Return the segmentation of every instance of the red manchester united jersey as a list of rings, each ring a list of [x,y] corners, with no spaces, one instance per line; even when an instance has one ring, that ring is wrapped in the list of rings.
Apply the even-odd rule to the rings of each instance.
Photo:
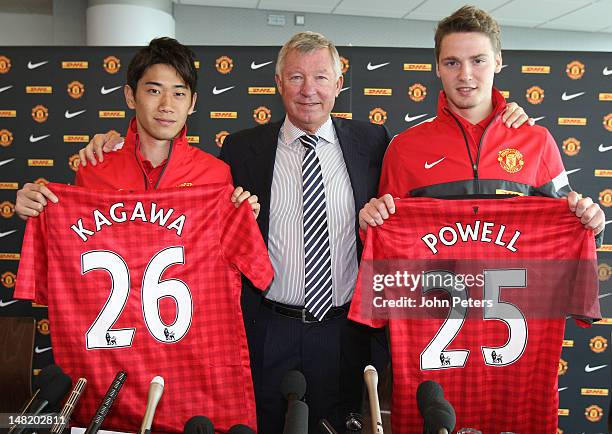
[[[103,425],[109,429],[137,432],[144,415],[149,385],[155,375],[165,379],[164,392],[155,414],[153,432],[181,432],[187,419],[195,415],[210,417],[217,429],[223,430],[240,423],[256,428],[255,408],[247,345],[240,304],[241,272],[259,288],[266,288],[274,275],[261,235],[248,205],[236,209],[228,199],[232,186],[220,184],[128,194],[124,192],[96,192],[52,183],[49,188],[60,198],[58,204],[49,204],[40,217],[29,219],[24,240],[15,296],[48,305],[55,361],[73,378],[84,377],[89,381],[84,394],[76,409],[75,424],[87,426],[118,370],[127,371],[127,379]]]
[[[580,319],[579,324],[586,325],[600,317],[596,258],[593,236],[569,210],[565,199],[526,197],[494,200],[445,200],[425,198],[397,200],[395,214],[381,226],[368,229],[358,280],[349,316],[353,320],[376,327],[389,326],[393,372],[392,426],[394,434],[422,432],[423,420],[417,411],[416,392],[418,385],[426,379],[441,383],[445,398],[455,407],[458,428],[471,427],[488,434],[506,431],[518,433],[556,433],[558,407],[557,374],[566,316],[571,315]]]

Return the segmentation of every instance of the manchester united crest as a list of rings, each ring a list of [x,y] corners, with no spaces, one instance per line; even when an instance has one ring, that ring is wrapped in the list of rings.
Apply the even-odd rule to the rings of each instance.
[[[574,156],[578,154],[581,148],[580,144],[582,143],[577,139],[573,137],[570,137],[563,141],[562,148],[564,153],[569,156]]]
[[[14,287],[16,278],[15,274],[9,271],[3,273],[0,277],[0,281],[3,285],[5,287],[9,289]]]
[[[606,207],[608,207],[612,206],[612,189],[605,189],[599,193],[599,200],[602,205]]]
[[[48,118],[49,112],[47,108],[43,105],[36,105],[32,110],[32,117],[35,122],[41,123],[45,122]]]
[[[605,351],[608,345],[607,339],[601,336],[596,336],[592,338],[591,338],[589,342],[589,346],[592,351],[596,353],[601,353]]]
[[[346,58],[340,55],[341,69],[342,74],[345,74],[348,70],[350,66],[349,59]]]
[[[82,97],[85,91],[85,87],[81,82],[77,81],[71,81],[67,86],[67,92],[69,96],[75,99],[78,99]]]
[[[11,61],[8,57],[1,55],[0,56],[0,74],[4,74],[9,72],[11,68]]]
[[[528,88],[526,92],[526,97],[528,102],[532,104],[540,104],[544,99],[544,90],[538,86],[533,86],[529,88]]]
[[[602,263],[598,265],[598,277],[601,282],[609,280],[612,275],[612,267],[605,263]]]
[[[5,218],[11,218],[14,214],[14,209],[15,205],[11,202],[7,201],[4,201],[0,203],[0,215]]]
[[[498,152],[498,161],[502,169],[509,173],[514,173],[519,172],[522,168],[524,164],[524,160],[523,156],[521,152],[515,149],[511,148],[507,148],[502,150]]]
[[[218,72],[222,74],[226,74],[230,73],[233,68],[233,61],[230,57],[226,56],[222,56],[218,58],[217,58],[215,62],[215,66]]]
[[[118,57],[114,56],[107,56],[103,61],[103,68],[106,72],[110,74],[114,74],[118,72],[120,69],[121,65],[120,60]]]
[[[419,83],[414,83],[416,84],[411,85],[408,90],[408,95],[410,99],[416,102],[420,102],[424,100],[426,98],[427,92],[427,88],[423,85]]]
[[[256,122],[261,125],[266,124],[270,121],[271,115],[271,110],[264,106],[261,106],[253,110],[253,117]]]
[[[612,113],[608,113],[603,119],[603,125],[605,129],[612,132]]]
[[[80,164],[80,159],[78,154],[74,154],[69,157],[68,162],[69,167],[72,171],[77,172],[78,169]]]
[[[561,359],[559,360],[558,369],[558,376],[562,376],[563,375],[567,372],[568,368],[568,364],[566,360]]]
[[[222,130],[215,135],[215,141],[216,145],[220,148],[222,147],[225,139],[229,134],[229,132],[224,130]]]
[[[577,80],[582,78],[585,72],[585,65],[579,61],[575,60],[567,64],[566,69],[566,73],[569,78],[573,80]]]
[[[11,145],[13,141],[13,137],[12,132],[6,129],[0,129],[0,146],[5,147],[7,147]]]
[[[600,407],[596,405],[591,405],[585,408],[585,413],[584,413],[587,420],[591,422],[598,422],[602,419],[603,415],[603,409]]]
[[[50,331],[50,323],[48,319],[45,318],[38,321],[37,325],[37,329],[40,334],[45,335],[49,335]]]
[[[368,117],[371,123],[375,124],[382,125],[386,122],[387,118],[387,112],[381,108],[377,107],[376,107],[369,112],[369,116]]]

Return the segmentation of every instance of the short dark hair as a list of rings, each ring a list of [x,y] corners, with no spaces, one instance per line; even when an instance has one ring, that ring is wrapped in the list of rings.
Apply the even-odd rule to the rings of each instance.
[[[146,69],[156,64],[165,64],[174,68],[193,94],[197,88],[197,72],[194,62],[194,54],[191,49],[181,44],[176,39],[165,37],[161,37],[152,40],[147,47],[140,49],[131,60],[127,72],[127,83],[131,88],[133,92],[136,92],[137,83],[144,74]]]
[[[500,54],[501,50],[501,46],[500,35],[501,31],[499,26],[493,17],[483,10],[475,7],[466,5],[462,7],[449,16],[439,22],[435,34],[435,51],[436,61],[438,61],[440,53],[442,40],[446,36],[451,33],[474,32],[481,33],[489,37],[495,54]]]

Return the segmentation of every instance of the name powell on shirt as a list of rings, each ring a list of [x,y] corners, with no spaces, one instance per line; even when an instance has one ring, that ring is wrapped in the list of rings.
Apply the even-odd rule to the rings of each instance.
[[[438,254],[438,244],[440,243],[445,246],[453,246],[459,242],[467,242],[474,241],[488,243],[492,242],[497,245],[505,248],[512,252],[517,252],[515,245],[521,234],[521,231],[515,230],[513,235],[504,237],[506,226],[502,224],[498,225],[492,222],[476,220],[473,224],[463,224],[458,222],[453,226],[444,226],[440,228],[437,234],[433,233],[429,233],[420,238],[434,254]]]
[[[90,237],[99,232],[106,226],[111,226],[116,223],[124,223],[138,220],[144,222],[156,224],[169,230],[174,230],[178,236],[181,236],[186,220],[186,216],[182,214],[172,220],[171,218],[175,211],[173,208],[166,210],[163,208],[159,208],[155,202],[151,203],[148,209],[138,200],[133,207],[126,207],[123,202],[119,202],[112,204],[108,210],[104,212],[95,208],[92,212],[92,217],[83,222],[84,218],[80,218],[70,227],[79,237],[83,242],[87,242]]]

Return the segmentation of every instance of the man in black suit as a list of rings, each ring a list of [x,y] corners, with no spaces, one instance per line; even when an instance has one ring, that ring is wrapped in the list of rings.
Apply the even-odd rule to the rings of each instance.
[[[363,368],[370,359],[370,331],[346,319],[357,273],[357,265],[361,252],[356,216],[360,208],[377,192],[382,160],[390,138],[386,127],[363,122],[332,118],[330,114],[343,83],[339,56],[334,44],[319,33],[306,32],[297,34],[283,46],[278,56],[275,80],[287,114],[284,120],[231,134],[225,139],[220,158],[229,164],[235,183],[258,196],[261,206],[258,222],[268,247],[275,270],[275,281],[263,296],[246,282],[243,297],[243,309],[249,342],[258,413],[259,432],[273,434],[282,432],[285,404],[280,385],[285,372],[294,369],[302,371],[307,379],[306,401],[309,406],[309,432],[314,433],[320,418],[326,418],[340,431],[347,413],[359,410],[361,404]],[[302,136],[309,136],[314,142],[310,163],[319,166],[320,171],[309,172],[309,149]],[[309,275],[319,275],[324,284],[310,289]],[[309,290],[325,294],[322,300],[309,302]],[[318,226],[310,230],[308,218],[313,207]],[[309,210],[308,188],[319,192]],[[308,240],[309,232],[321,234],[315,241]],[[316,181],[309,184],[309,175]]]

